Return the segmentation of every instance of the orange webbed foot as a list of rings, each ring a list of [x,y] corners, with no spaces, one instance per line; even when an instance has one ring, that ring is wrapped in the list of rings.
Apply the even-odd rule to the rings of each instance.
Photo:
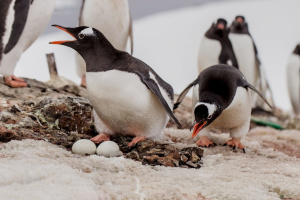
[[[245,152],[246,154],[244,146],[241,144],[241,138],[233,138],[225,143],[225,147],[227,145],[233,147],[234,151],[236,148],[242,149],[240,150],[243,150],[244,154]]]
[[[101,134],[100,134],[90,139],[91,141],[95,143],[99,143],[105,141],[110,141],[110,135],[108,135],[103,133]]]
[[[217,145],[211,141],[207,136],[200,136],[199,140],[196,142],[196,145],[202,147],[209,147],[211,146],[212,147]]]
[[[134,146],[139,142],[145,140],[146,140],[146,138],[141,136],[137,136],[134,138],[133,139],[128,145],[129,147],[133,147]]]
[[[16,77],[17,76],[11,75],[13,76],[4,76],[4,81],[6,85],[16,88],[21,87],[27,87],[28,85],[24,80],[24,79]]]

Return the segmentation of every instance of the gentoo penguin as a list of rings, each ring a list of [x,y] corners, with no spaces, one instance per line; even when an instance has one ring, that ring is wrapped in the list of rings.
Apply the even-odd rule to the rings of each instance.
[[[178,97],[177,101],[174,105],[174,110],[181,103],[191,87],[193,87],[192,107],[193,109],[193,124],[191,128],[193,131],[192,137],[194,138],[198,133],[200,131],[207,134],[212,130],[216,129],[225,132],[229,132],[232,139],[225,143],[230,146],[237,147],[244,150],[241,140],[248,132],[249,128],[251,113],[251,98],[250,89],[259,94],[270,107],[268,103],[264,98],[252,85],[248,83],[242,73],[238,69],[228,65],[219,64],[210,67],[202,71],[199,75],[196,80],[189,84]],[[213,144],[208,138],[207,136],[201,136],[199,140],[195,143],[199,146],[207,147]]]
[[[299,115],[300,113],[300,66],[300,44],[298,44],[295,48],[292,54],[289,58],[287,66],[287,82],[289,95],[293,110],[296,115]]]
[[[205,34],[201,42],[198,54],[198,68],[199,74],[203,70],[212,65],[219,64],[219,63],[224,64],[228,64],[238,68],[237,60],[233,52],[232,45],[228,37],[229,31],[227,27],[227,22],[224,18],[219,18],[215,24],[214,22]]]
[[[100,135],[90,139],[96,143],[105,140],[109,140],[109,136],[115,133],[135,136],[134,140],[128,145],[131,146],[143,139],[148,138],[154,139],[160,136],[170,117],[179,127],[182,127],[172,112],[173,100],[173,91],[172,87],[157,75],[155,71],[142,61],[132,56],[126,52],[115,49],[102,33],[94,28],[83,26],[75,28],[67,28],[57,25],[52,25],[65,31],[74,37],[74,41],[61,41],[51,42],[51,44],[59,44],[67,46],[77,51],[84,59],[86,63],[86,70],[87,90],[89,94],[89,99],[94,109],[95,126]]]
[[[55,0],[4,0],[0,2],[0,72],[3,76],[6,84],[12,87],[27,87],[27,84],[24,80],[13,75],[16,65],[22,54],[37,38],[41,33],[49,21],[55,6]]]
[[[126,45],[129,37],[131,42],[131,55],[133,51],[133,45],[132,22],[129,9],[128,0],[84,0],[82,6],[79,19],[79,26],[84,26],[93,27],[101,31],[110,42],[115,48],[122,51],[126,51]],[[78,54],[76,54],[76,58],[77,72],[78,76],[82,78],[81,86],[86,87],[85,72],[85,63],[82,57]]]
[[[272,94],[263,69],[260,62],[257,49],[253,39],[249,32],[248,25],[249,24],[245,21],[245,17],[238,15],[232,23],[230,29],[229,38],[232,44],[233,48],[237,61],[240,70],[244,75],[248,82],[257,88],[264,95],[269,94],[268,99],[270,99],[273,105]],[[255,108],[257,107],[264,108],[264,102],[260,100],[256,94],[254,94],[252,100],[252,107]]]

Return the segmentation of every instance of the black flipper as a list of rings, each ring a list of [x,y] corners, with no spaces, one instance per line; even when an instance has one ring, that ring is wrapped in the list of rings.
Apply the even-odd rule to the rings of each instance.
[[[4,52],[4,54],[6,54],[10,52],[12,50],[19,40],[25,26],[27,19],[30,6],[30,5],[32,2],[32,0],[16,0],[15,3],[14,7],[15,13],[14,22],[13,22],[11,34],[8,42],[5,47]]]
[[[167,112],[169,116],[172,120],[177,126],[179,128],[181,128],[182,127],[180,123],[174,115],[170,107],[169,106],[161,93],[159,88],[155,81],[150,78],[146,78],[142,76],[140,76],[142,81],[147,87],[148,88],[153,92],[162,104]]]
[[[195,81],[197,80],[194,81],[191,83],[182,91],[173,107],[173,110],[177,109],[178,107],[182,102],[185,97],[189,91],[191,87],[195,85]]]
[[[249,88],[258,94],[266,103],[272,110],[273,108],[270,104],[265,98],[255,87],[250,84],[246,82],[245,83],[245,87]]]

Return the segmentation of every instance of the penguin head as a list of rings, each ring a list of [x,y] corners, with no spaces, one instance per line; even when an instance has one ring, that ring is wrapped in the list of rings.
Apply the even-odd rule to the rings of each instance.
[[[93,27],[82,26],[73,28],[65,27],[58,25],[51,25],[62,30],[66,32],[71,35],[74,39],[74,40],[57,41],[51,42],[49,43],[52,44],[58,44],[62,45],[67,46],[77,51],[85,60],[89,58],[92,54],[91,51],[95,51],[96,48],[104,48],[108,46],[111,48],[113,48],[112,46],[102,33],[96,29],[92,28]]]
[[[191,127],[193,130],[192,138],[194,138],[200,131],[211,123],[220,115],[222,111],[218,105],[204,102],[199,102],[195,105],[194,110],[194,114],[195,120],[192,126]]]
[[[247,28],[248,25],[247,24],[245,20],[245,17],[241,15],[237,15],[239,16],[236,16],[234,22],[233,20],[232,26],[237,30],[242,30],[246,28]]]
[[[224,19],[223,18],[219,18],[216,23],[217,30],[218,29],[222,30],[226,29],[227,23],[228,22]]]
[[[220,38],[222,38],[225,34],[227,30],[227,21],[225,19],[221,18],[218,18],[220,19],[216,19],[218,20],[214,23],[213,24],[214,33]]]

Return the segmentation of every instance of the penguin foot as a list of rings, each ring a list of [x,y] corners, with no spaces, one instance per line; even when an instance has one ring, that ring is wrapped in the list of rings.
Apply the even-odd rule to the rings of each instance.
[[[134,138],[133,139],[128,145],[129,147],[133,147],[134,146],[139,142],[145,140],[146,140],[146,138],[141,136],[137,136]]]
[[[196,143],[197,146],[203,147],[207,148],[205,147],[211,147],[209,146],[213,147],[217,145],[211,141],[207,136],[200,136],[200,138]]]
[[[242,150],[243,150],[244,153],[246,153],[244,146],[242,145],[240,140],[242,139],[240,138],[234,138],[230,140],[225,143],[224,146],[228,145],[229,146],[233,147],[233,150],[237,150],[235,149],[238,148]]]
[[[11,75],[13,76],[4,76],[4,81],[6,85],[16,88],[21,87],[27,87],[28,85],[25,81],[24,79],[16,77],[17,76]]]
[[[100,134],[90,139],[91,141],[95,143],[99,143],[105,141],[110,141],[110,135],[108,135],[103,133],[101,134]]]

